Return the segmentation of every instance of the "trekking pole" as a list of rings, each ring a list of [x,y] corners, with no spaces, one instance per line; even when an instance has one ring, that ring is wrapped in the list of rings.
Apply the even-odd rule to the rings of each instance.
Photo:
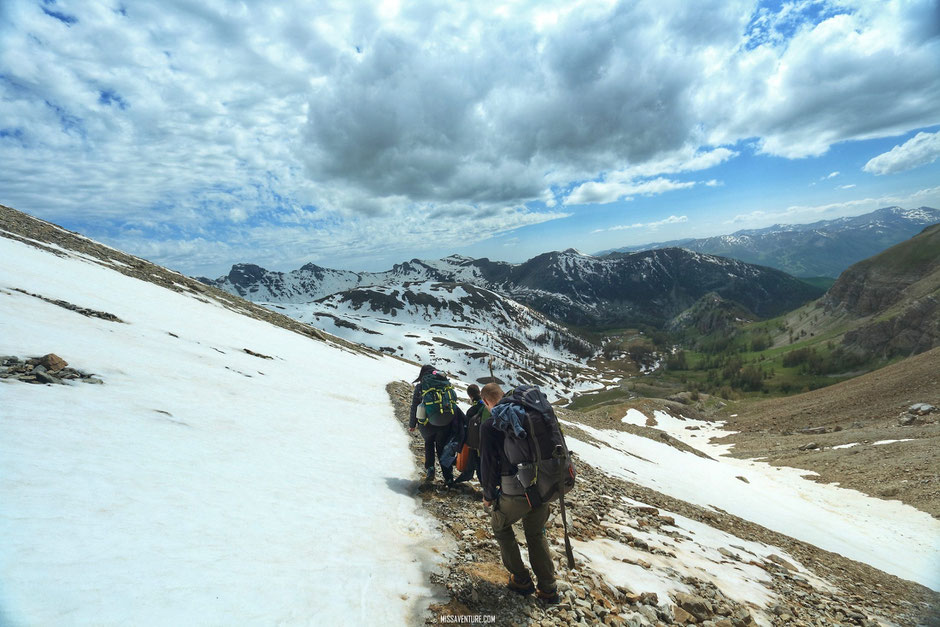
[[[574,556],[569,537],[566,518],[566,510],[564,498],[564,473],[566,468],[564,463],[560,463],[560,467],[558,481],[558,489],[561,515],[563,524],[563,531],[566,556],[569,570],[573,570],[575,566]],[[561,462],[563,462],[565,456],[564,451],[561,445],[557,445],[553,452],[553,456]]]

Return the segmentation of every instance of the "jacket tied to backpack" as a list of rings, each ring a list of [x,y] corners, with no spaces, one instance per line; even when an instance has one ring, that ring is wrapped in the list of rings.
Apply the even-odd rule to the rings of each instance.
[[[516,473],[501,475],[501,492],[507,495],[525,495],[533,508],[569,492],[574,486],[576,473],[555,413],[543,392],[534,386],[523,385],[516,388],[502,399],[492,410],[493,427],[504,433],[503,446],[505,457],[515,467]]]
[[[523,426],[526,418],[525,411],[522,406],[513,404],[505,403],[507,404],[498,404],[491,412],[494,427],[508,435],[511,435],[521,440],[525,440],[528,436]]]

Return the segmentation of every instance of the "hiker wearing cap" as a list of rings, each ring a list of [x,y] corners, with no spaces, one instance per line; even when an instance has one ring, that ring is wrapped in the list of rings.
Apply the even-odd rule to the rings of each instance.
[[[539,502],[533,507],[526,495],[515,491],[504,493],[503,486],[509,486],[516,478],[519,466],[510,461],[504,445],[512,429],[520,437],[525,438],[524,421],[503,400],[503,392],[496,383],[487,383],[481,391],[482,400],[493,416],[481,425],[480,472],[484,508],[491,509],[491,521],[494,534],[500,549],[502,561],[509,572],[508,588],[524,596],[535,592],[539,600],[546,603],[557,603],[559,599],[555,579],[554,568],[545,532],[545,526],[550,514],[549,502]],[[522,558],[513,530],[513,524],[521,520],[523,528],[531,567],[538,584],[537,588]],[[550,456],[552,452],[546,448],[545,455]]]
[[[445,486],[453,485],[453,464],[445,464],[442,456],[445,446],[455,433],[458,422],[463,420],[463,413],[457,406],[453,390],[445,376],[430,365],[423,365],[416,379],[410,411],[409,431],[413,432],[417,426],[425,443],[425,481],[430,482],[434,480],[435,472],[434,464],[436,455],[441,468]]]

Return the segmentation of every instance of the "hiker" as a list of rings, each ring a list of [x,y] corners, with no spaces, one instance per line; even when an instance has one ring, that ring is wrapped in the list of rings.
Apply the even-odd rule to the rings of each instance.
[[[483,403],[479,386],[472,384],[467,387],[468,397],[472,405],[465,413],[466,420],[465,435],[462,444],[469,448],[467,466],[453,482],[457,484],[468,481],[476,474],[480,481],[479,459],[480,439],[480,424],[489,417],[489,410]]]
[[[554,568],[545,532],[545,526],[550,514],[549,502],[543,502],[532,508],[521,484],[517,479],[518,463],[510,462],[510,456],[519,457],[519,445],[531,447],[532,439],[521,440],[512,436],[524,437],[529,421],[519,421],[518,413],[525,415],[531,411],[504,398],[503,392],[496,383],[488,383],[481,390],[483,404],[490,410],[492,417],[482,424],[480,449],[481,465],[481,479],[484,508],[492,508],[491,521],[494,534],[499,546],[503,564],[510,573],[507,587],[523,596],[535,592],[538,599],[546,603],[557,603],[559,599],[554,574]],[[521,519],[529,555],[529,561],[538,583],[537,589],[522,559],[512,526]],[[543,459],[551,459],[554,446],[549,442],[541,442],[538,431],[535,436]],[[545,423],[539,418],[540,425]]]
[[[445,486],[451,486],[453,482],[453,461],[449,465],[444,463],[443,456],[445,446],[455,433],[458,422],[463,420],[463,413],[456,404],[456,398],[446,378],[431,365],[423,365],[418,376],[414,381],[415,385],[410,412],[409,431],[414,433],[416,425],[425,441],[425,482],[433,482],[435,475],[434,461],[436,456],[440,465]],[[438,402],[440,413],[419,419],[419,407],[429,413],[425,396],[429,389],[441,390],[445,396],[452,398],[452,403],[447,397]]]

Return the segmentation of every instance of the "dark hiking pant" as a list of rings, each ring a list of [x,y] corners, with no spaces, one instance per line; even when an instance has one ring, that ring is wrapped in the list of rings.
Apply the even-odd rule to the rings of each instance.
[[[494,508],[491,519],[495,537],[499,545],[503,564],[517,581],[527,581],[531,579],[529,572],[522,560],[518,544],[513,533],[512,525],[521,519],[531,566],[537,580],[538,588],[546,592],[551,592],[556,589],[554,569],[544,528],[550,513],[549,503],[545,503],[534,509],[530,508],[526,496],[511,496],[501,495]]]
[[[481,481],[480,474],[480,459],[478,451],[471,448],[469,453],[468,468],[464,471],[455,479],[455,483],[459,483],[471,480],[476,472],[478,481]]]
[[[450,425],[440,426],[435,426],[430,425],[419,425],[419,430],[425,441],[425,469],[433,468],[436,454],[439,464],[444,447],[451,435],[452,431]],[[442,475],[445,481],[449,483],[453,478],[453,468],[441,465]]]

